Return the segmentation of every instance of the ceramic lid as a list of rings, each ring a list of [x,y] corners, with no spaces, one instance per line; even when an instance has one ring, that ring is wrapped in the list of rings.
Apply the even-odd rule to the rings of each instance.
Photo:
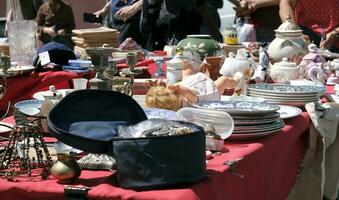
[[[293,62],[289,62],[288,59],[289,58],[284,57],[281,62],[278,62],[273,65],[274,68],[296,68],[297,66],[297,64]]]
[[[276,33],[302,33],[302,31],[297,24],[293,23],[291,20],[290,16],[288,16],[287,18],[286,16],[286,21],[281,24],[278,28],[278,29],[275,30]]]
[[[44,92],[42,95],[44,98],[60,98],[62,97],[62,93],[58,92],[55,87],[56,86],[52,85],[49,87],[49,91]]]

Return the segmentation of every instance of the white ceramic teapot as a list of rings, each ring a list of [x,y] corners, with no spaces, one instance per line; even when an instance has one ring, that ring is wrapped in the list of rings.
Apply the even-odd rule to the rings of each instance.
[[[285,57],[289,58],[294,56],[297,55],[305,55],[307,52],[307,46],[305,42],[302,37],[302,30],[298,29],[300,28],[290,20],[290,17],[287,17],[285,22],[281,24],[277,30],[275,30],[276,36],[276,37],[270,44],[268,48],[268,53],[273,60],[276,61],[280,61]]]
[[[255,66],[255,62],[252,60],[247,58],[246,51],[246,49],[242,48],[237,50],[237,55],[234,57],[231,56],[225,59],[224,63],[219,72],[221,73],[219,74],[229,77],[233,77],[236,72],[241,72],[246,75],[246,71],[252,70],[250,69]]]
[[[49,87],[49,91],[44,92],[43,95],[44,99],[42,103],[41,108],[40,114],[47,117],[49,113],[57,103],[59,103],[63,97],[63,95],[59,92],[56,90],[54,85],[52,85]],[[42,127],[45,132],[48,132],[47,123],[47,121],[43,120],[42,123]]]
[[[299,79],[300,77],[300,68],[297,64],[293,62],[289,62],[287,58],[285,57],[284,56],[283,61],[279,62],[277,62],[272,66],[270,68],[269,74],[274,83],[283,83],[287,81],[292,80]]]

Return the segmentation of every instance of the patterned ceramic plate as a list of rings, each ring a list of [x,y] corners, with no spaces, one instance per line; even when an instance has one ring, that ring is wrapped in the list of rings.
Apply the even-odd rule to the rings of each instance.
[[[302,94],[315,93],[322,92],[326,91],[326,88],[322,86],[302,85],[286,85],[280,84],[282,85],[274,84],[252,84],[248,85],[248,90],[251,91],[255,91],[273,93],[292,94]]]
[[[302,112],[302,110],[300,108],[292,106],[282,105],[277,105],[281,108],[277,111],[280,113],[280,117],[283,119],[287,119],[295,117],[301,114]]]
[[[226,112],[230,114],[264,114],[276,112],[279,108],[278,106],[262,102],[255,102],[235,101],[208,101],[204,102],[200,102],[192,106],[199,108],[206,109],[221,110]]]
[[[261,132],[257,133],[243,134],[230,134],[232,135],[228,138],[226,139],[231,140],[245,140],[256,139],[266,136],[276,133],[277,133],[282,129],[280,128],[277,129],[269,131]]]
[[[239,101],[256,102],[265,102],[265,99],[260,97],[243,96],[232,96],[222,95],[221,97],[221,101]]]
[[[172,120],[184,120],[184,118],[180,115],[179,115],[174,111],[164,109],[154,108],[143,108],[143,109],[145,113],[148,118],[149,119],[158,118]]]

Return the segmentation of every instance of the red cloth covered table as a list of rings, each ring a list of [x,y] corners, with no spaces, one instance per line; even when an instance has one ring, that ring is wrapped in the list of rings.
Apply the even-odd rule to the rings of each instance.
[[[227,199],[238,200],[258,199],[262,200],[267,199],[282,200],[286,198],[294,183],[299,164],[304,155],[310,121],[308,113],[304,112],[299,116],[286,121],[286,125],[281,131],[276,134],[255,140],[243,141],[226,141],[225,144],[226,151],[220,155],[215,156],[207,163],[207,176],[204,181],[185,187],[175,187],[168,189],[144,191],[137,192],[137,191],[123,189],[118,187],[115,181],[115,172],[99,171],[83,171],[79,179],[73,184],[93,187],[88,193],[89,199],[113,199],[146,200],[150,199],[159,200],[223,200]],[[24,199],[35,199],[58,200],[63,198],[64,185],[58,184],[54,178],[50,176],[49,180],[42,181],[38,179],[30,179],[26,176],[16,182],[10,182],[0,179],[0,191],[1,199],[11,200]],[[236,172],[243,175],[243,178],[228,172],[228,167],[222,163],[226,161],[244,157],[238,162]]]
[[[28,99],[32,99],[33,94],[40,91],[48,90],[50,85],[54,85],[58,89],[64,89],[71,88],[72,84],[71,80],[75,78],[84,77],[88,78],[94,75],[92,72],[82,74],[78,74],[70,72],[62,71],[51,71],[45,72],[33,73],[27,76],[13,77],[8,79],[7,87],[8,85],[7,91],[4,97],[0,101],[0,111],[5,113],[9,100],[13,104],[19,101]]]

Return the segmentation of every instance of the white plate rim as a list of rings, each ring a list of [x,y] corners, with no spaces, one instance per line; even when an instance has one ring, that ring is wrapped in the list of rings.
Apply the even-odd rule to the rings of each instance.
[[[0,133],[5,133],[10,131],[13,130],[9,128],[4,126],[0,126]],[[5,122],[0,122],[0,124],[3,124],[8,126],[13,127],[13,124],[12,124]]]
[[[221,101],[239,101],[256,102],[263,102],[267,101],[265,99],[261,97],[251,96],[235,96],[237,97],[225,95],[221,95],[220,100]],[[244,98],[243,100],[240,98]]]
[[[225,140],[229,139],[230,140],[248,140],[255,139],[270,135],[276,133],[277,133],[283,128],[279,128],[279,129],[257,133],[245,134],[232,134]]]
[[[277,105],[281,108],[276,112],[279,112],[280,113],[280,117],[283,119],[289,119],[297,116],[301,114],[302,112],[303,111],[299,108],[294,106],[286,105]],[[295,112],[291,113],[287,113],[287,115],[281,115],[281,112],[282,108],[287,109],[291,111],[293,110]]]

